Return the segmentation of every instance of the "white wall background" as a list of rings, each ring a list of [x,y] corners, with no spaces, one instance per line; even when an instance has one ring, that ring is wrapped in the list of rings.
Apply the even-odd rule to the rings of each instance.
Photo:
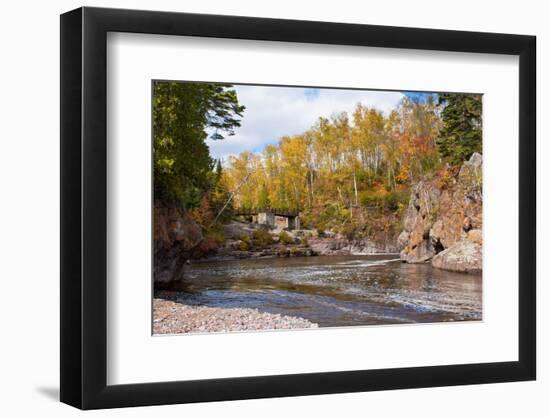
[[[1,32],[0,147],[0,181],[2,193],[0,208],[0,275],[1,289],[0,308],[2,342],[0,346],[0,409],[4,415],[75,415],[78,411],[58,402],[59,296],[59,34],[59,14],[82,5],[78,1],[62,0],[55,3],[33,1],[4,3],[2,10]],[[364,23],[387,25],[533,34],[538,36],[538,54],[539,222],[539,260],[550,250],[550,221],[540,213],[550,210],[550,191],[546,185],[550,179],[550,166],[541,164],[550,154],[549,145],[541,140],[550,130],[543,117],[547,109],[542,97],[550,96],[550,84],[540,76],[549,69],[550,49],[550,33],[543,2],[533,0],[489,2],[466,0],[446,6],[440,1],[425,1],[357,2],[352,0],[303,2],[284,0],[268,2],[240,0],[204,0],[192,2],[158,0],[88,1],[89,6],[116,7]],[[538,381],[534,382],[291,398],[99,411],[95,415],[161,416],[187,414],[196,416],[347,415],[400,415],[445,416],[486,415],[510,416],[519,415],[541,416],[549,414],[550,405],[545,395],[550,389],[550,362],[548,358],[550,339],[550,304],[549,265],[539,262],[538,308],[539,352]]]

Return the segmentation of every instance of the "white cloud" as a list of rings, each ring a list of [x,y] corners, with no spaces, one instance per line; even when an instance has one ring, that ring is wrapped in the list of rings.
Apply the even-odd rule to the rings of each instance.
[[[337,112],[346,111],[350,114],[358,102],[385,112],[387,114],[396,106],[404,94],[397,92],[355,90],[319,89],[318,93],[309,89],[293,87],[281,87],[247,86],[235,85],[240,103],[246,106],[241,127],[236,129],[236,134],[219,141],[208,140],[212,156],[216,158],[226,158],[244,151],[261,151],[267,143],[276,143],[280,137],[304,132],[312,126],[320,116],[327,117]]]

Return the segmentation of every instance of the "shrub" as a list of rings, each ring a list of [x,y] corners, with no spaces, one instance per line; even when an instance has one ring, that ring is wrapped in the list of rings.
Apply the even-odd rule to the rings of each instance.
[[[346,236],[347,239],[350,240],[354,239],[356,236],[357,231],[355,226],[352,222],[345,224],[341,229],[341,233]]]
[[[399,209],[401,205],[405,205],[408,203],[409,195],[407,191],[398,191],[381,193],[379,192],[365,191],[360,194],[360,202],[363,207],[386,209],[388,210],[395,211]]]
[[[290,251],[285,247],[281,247],[278,252],[278,256],[281,257],[286,257],[290,255]]]
[[[459,167],[455,166],[451,166],[447,164],[437,172],[437,176],[438,184],[439,188],[445,189],[450,187],[456,182],[456,178],[458,175]]]
[[[397,193],[388,193],[381,198],[383,207],[388,209],[394,211],[398,209],[398,197]]]
[[[219,244],[215,241],[211,239],[207,238],[205,238],[194,251],[193,253],[193,257],[198,258],[200,258],[206,255],[212,254],[216,252],[219,248]]]
[[[262,248],[270,245],[273,243],[273,239],[270,233],[265,229],[258,229],[253,231],[252,236],[252,242],[253,246],[260,248]]]
[[[239,243],[239,250],[243,251],[247,251],[251,248],[250,247],[249,243],[241,240]]]
[[[250,250],[251,246],[251,240],[249,235],[241,235],[239,238],[240,242],[239,243],[239,250],[243,251],[247,251]]]
[[[292,238],[286,231],[282,231],[279,235],[279,241],[284,244],[289,244],[293,243],[293,239]]]
[[[218,225],[216,225],[207,231],[205,238],[205,239],[213,241],[219,245],[223,244],[225,240],[225,236],[224,231],[222,226]]]
[[[194,251],[193,256],[199,258],[209,254],[213,254],[224,244],[225,238],[223,227],[215,226],[206,232],[204,238],[198,246]]]

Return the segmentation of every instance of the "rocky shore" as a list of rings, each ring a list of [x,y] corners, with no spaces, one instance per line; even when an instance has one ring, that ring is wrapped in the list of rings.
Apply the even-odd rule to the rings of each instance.
[[[255,309],[241,308],[216,308],[200,306],[191,306],[165,299],[153,298],[153,334],[209,333],[214,332],[245,331],[316,328],[318,325],[302,318],[261,312]]]
[[[457,174],[437,177],[429,181],[421,181],[414,186],[404,220],[404,229],[399,238],[399,242],[402,246],[401,259],[409,263],[431,262],[434,267],[457,272],[478,273],[482,272],[482,247],[483,243],[482,228],[483,219],[482,208],[482,156],[475,152],[468,161],[464,163]]]
[[[218,226],[216,233],[209,235],[190,215],[156,203],[154,213],[154,284],[161,286],[179,278],[189,262],[255,258],[345,255],[360,255],[400,253],[402,261],[409,263],[430,262],[434,267],[459,272],[480,273],[482,269],[482,155],[475,153],[458,169],[451,167],[430,178],[418,182],[412,187],[410,200],[403,216],[403,228],[401,234],[386,232],[369,236],[338,233],[331,230],[288,230],[278,227],[270,228],[237,218]],[[372,217],[366,216],[364,222],[377,223]],[[381,219],[388,221],[386,213]]]
[[[365,255],[388,254],[398,254],[400,249],[396,243],[390,242],[376,242],[368,238],[354,239],[349,239],[341,235],[336,235],[328,237],[315,237],[309,239],[309,246],[314,253],[321,256],[342,255]]]
[[[283,229],[274,229],[269,231],[271,242],[265,247],[256,247],[250,245],[243,251],[243,237],[249,236],[262,227],[258,225],[242,222],[232,221],[223,226],[226,239],[223,247],[219,248],[217,252],[202,259],[205,261],[220,260],[266,258],[285,257],[297,257],[347,255],[398,254],[400,249],[396,242],[376,242],[368,238],[349,239],[341,234],[327,231],[321,237],[317,231],[304,229],[298,230],[284,230],[287,241],[282,243],[280,236]]]

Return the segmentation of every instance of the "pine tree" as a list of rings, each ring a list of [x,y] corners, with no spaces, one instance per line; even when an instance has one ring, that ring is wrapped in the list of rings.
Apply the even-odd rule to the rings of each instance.
[[[223,176],[224,174],[222,164],[220,159],[218,159],[213,172],[212,185],[210,193],[211,208],[215,214],[220,213],[218,220],[223,223],[229,221],[232,215],[233,207],[232,201],[230,198],[230,194],[223,180]]]
[[[482,153],[482,99],[481,95],[460,94],[453,94],[443,93],[439,95],[438,105],[442,108],[441,115],[443,125],[437,140],[437,144],[440,155],[451,164],[458,165],[465,161],[475,152]]]
[[[235,91],[230,84],[192,83],[156,81],[153,86],[153,144],[154,166],[154,198],[169,204],[176,204],[185,208],[198,207],[203,192],[210,188],[211,173],[214,166],[206,140],[209,132],[214,131],[210,136],[214,140],[224,139],[222,133],[229,135],[234,134],[234,129],[240,126],[240,120],[244,111],[244,106],[240,105]]]

